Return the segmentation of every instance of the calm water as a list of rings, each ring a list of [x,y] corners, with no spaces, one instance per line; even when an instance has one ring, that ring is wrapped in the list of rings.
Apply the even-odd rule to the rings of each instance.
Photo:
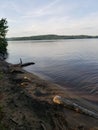
[[[19,63],[19,59],[22,58],[23,62],[27,62],[32,61],[36,63],[35,65],[31,66],[26,68],[27,70],[45,78],[52,81],[60,84],[64,86],[64,85],[68,85],[73,87],[74,89],[77,88],[82,91],[88,92],[92,94],[98,94],[98,39],[79,39],[77,40],[61,40],[55,41],[57,40],[51,41],[9,41],[8,44],[8,48],[9,56],[7,60],[8,62],[15,63]]]

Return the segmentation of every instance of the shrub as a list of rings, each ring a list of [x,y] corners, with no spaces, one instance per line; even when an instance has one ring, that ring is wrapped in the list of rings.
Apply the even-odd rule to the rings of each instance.
[[[6,34],[8,30],[6,29],[8,28],[6,19],[3,19],[3,17],[0,21],[0,53],[4,55],[7,51],[7,45]]]

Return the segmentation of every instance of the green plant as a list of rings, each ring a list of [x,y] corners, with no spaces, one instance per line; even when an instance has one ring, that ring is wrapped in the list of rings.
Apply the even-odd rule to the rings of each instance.
[[[6,49],[7,45],[6,34],[8,30],[6,29],[8,28],[6,19],[2,18],[0,21],[0,53],[4,55],[7,51],[7,47]]]

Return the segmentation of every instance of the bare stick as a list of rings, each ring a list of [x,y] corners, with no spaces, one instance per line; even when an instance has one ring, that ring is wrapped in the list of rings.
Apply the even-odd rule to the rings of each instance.
[[[25,67],[30,65],[34,65],[36,63],[32,62],[28,62],[28,63],[21,64],[20,67]]]

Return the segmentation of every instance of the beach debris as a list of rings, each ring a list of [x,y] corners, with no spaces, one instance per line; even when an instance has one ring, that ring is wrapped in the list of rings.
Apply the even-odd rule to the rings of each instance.
[[[57,96],[59,95],[55,96],[53,99],[53,102],[57,104],[62,104],[62,101],[61,96]]]
[[[30,84],[26,82],[22,82],[20,85],[23,87],[25,87],[29,85]]]
[[[44,130],[47,130],[44,122],[42,121],[40,121],[41,128]]]
[[[67,108],[75,111],[79,113],[87,115],[92,117],[98,119],[98,114],[90,110],[88,110],[88,109],[81,106],[76,103],[73,102],[67,99],[57,95],[53,98],[53,101],[55,104],[62,105]]]
[[[33,81],[29,78],[31,77],[26,76],[25,75],[23,79],[26,81],[31,82]]]
[[[24,76],[24,79],[28,79],[28,77],[26,76]]]
[[[24,73],[24,71],[20,68],[29,66],[31,65],[34,65],[36,63],[32,62],[22,63],[22,60],[20,60],[20,63],[12,65],[9,65],[9,72],[12,73]]]
[[[16,65],[19,65],[20,67],[24,67],[35,64],[36,63],[32,62],[23,63],[21,57],[20,59],[20,63]]]

